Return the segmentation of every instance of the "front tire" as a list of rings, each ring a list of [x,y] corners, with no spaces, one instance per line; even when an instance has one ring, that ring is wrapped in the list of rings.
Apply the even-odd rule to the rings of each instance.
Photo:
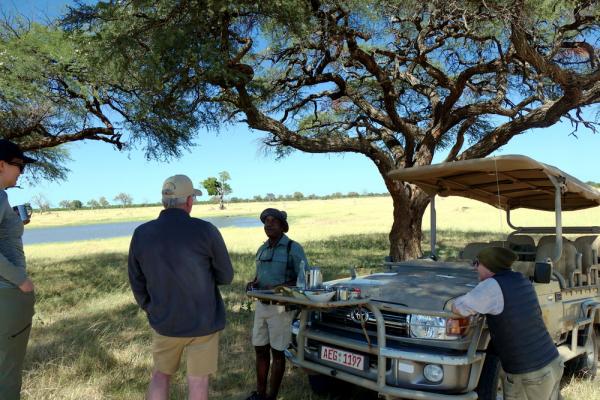
[[[331,376],[319,374],[308,374],[308,382],[314,394],[325,397],[330,400],[377,400],[378,396],[376,392],[342,381]]]
[[[320,374],[308,374],[308,381],[312,391],[316,394],[326,396],[333,394],[337,381],[338,385],[340,381],[339,381],[332,377]]]
[[[504,372],[502,369],[500,361],[498,357],[492,354],[487,354],[484,363],[476,391],[480,400],[503,400],[504,398],[503,386]]]

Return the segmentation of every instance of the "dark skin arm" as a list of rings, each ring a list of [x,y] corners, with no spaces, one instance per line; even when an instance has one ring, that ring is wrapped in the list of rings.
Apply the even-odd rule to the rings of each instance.
[[[254,290],[258,283],[257,278],[255,275],[254,279],[246,284],[246,291],[250,291]]]

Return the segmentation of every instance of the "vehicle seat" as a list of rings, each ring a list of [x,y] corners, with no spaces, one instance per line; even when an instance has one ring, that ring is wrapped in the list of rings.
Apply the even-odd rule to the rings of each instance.
[[[526,235],[518,234],[520,235],[513,235],[508,237],[508,240],[511,244],[511,248],[516,251],[535,251],[536,244],[532,236]]]
[[[577,270],[577,248],[568,240],[563,238],[563,247],[562,254],[559,260],[553,264],[553,271],[558,272],[570,286],[573,286],[572,274]],[[547,239],[548,243],[538,244],[535,261],[538,262],[546,262],[547,258],[553,260],[556,244]]]
[[[497,247],[510,248],[510,243],[507,241],[490,241],[489,244],[490,246]]]
[[[588,273],[589,267],[593,265],[598,264],[598,258],[600,246],[600,235],[592,235],[590,236],[583,236],[579,237],[575,240],[574,244],[577,249],[582,255],[582,272],[584,275]]]
[[[479,242],[475,242],[471,243],[468,243],[465,247],[460,254],[460,259],[474,260],[481,250],[491,246],[489,243]]]
[[[556,240],[556,235],[547,235],[542,237],[541,237],[537,245],[538,248],[543,245],[550,243],[555,244]],[[573,243],[572,241],[568,239],[563,236],[563,244],[567,242],[568,243]]]

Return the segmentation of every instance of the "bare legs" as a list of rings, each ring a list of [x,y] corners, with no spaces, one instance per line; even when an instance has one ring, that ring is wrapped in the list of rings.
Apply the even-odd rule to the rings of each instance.
[[[209,376],[202,376],[198,377],[188,376],[189,400],[208,400],[208,390]]]
[[[267,384],[270,362],[270,347],[271,346],[267,345],[262,346],[255,346],[256,358],[257,387],[258,394],[263,397],[266,397]]]
[[[259,395],[270,400],[275,400],[277,397],[284,373],[285,373],[285,359],[284,352],[272,349],[268,344],[264,346],[255,346],[256,357],[257,391]],[[267,381],[269,380],[269,396],[267,398]],[[270,380],[268,379],[269,375],[269,369],[271,369],[271,373]],[[271,354],[273,361],[271,366]]]
[[[147,400],[169,400],[169,394],[170,380],[171,376],[158,371],[154,371],[152,377],[148,390]],[[208,400],[208,384],[209,380],[208,376],[204,376],[198,377],[188,376],[189,400]]]
[[[148,389],[147,400],[168,400],[169,389],[170,383],[170,375],[168,375],[158,371],[153,371],[152,378]]]

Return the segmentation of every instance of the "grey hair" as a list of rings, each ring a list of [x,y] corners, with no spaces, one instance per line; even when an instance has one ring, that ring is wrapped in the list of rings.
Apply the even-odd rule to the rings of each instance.
[[[186,197],[168,198],[164,198],[163,196],[162,203],[165,209],[174,208],[180,208],[180,206],[186,204],[188,196],[184,196]]]

